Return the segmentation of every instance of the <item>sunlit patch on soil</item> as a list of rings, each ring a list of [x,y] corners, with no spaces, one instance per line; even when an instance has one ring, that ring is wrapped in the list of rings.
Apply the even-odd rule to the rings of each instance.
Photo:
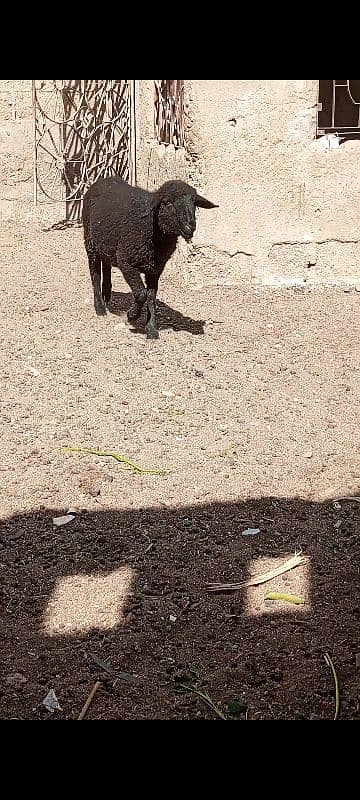
[[[124,623],[124,615],[125,605],[130,593],[134,578],[134,572],[129,567],[123,567],[105,575],[74,575],[59,579],[57,583],[44,615],[44,630],[47,635],[73,635],[93,629],[100,629],[107,630]]]
[[[245,613],[249,616],[257,616],[273,614],[293,614],[300,616],[309,613],[311,602],[309,572],[309,559],[305,563],[266,582],[256,586],[250,586],[246,588],[245,601]],[[275,558],[258,558],[251,561],[249,565],[248,577],[260,576],[269,571],[281,567],[292,554]],[[306,603],[297,605],[283,599],[279,600],[265,600],[267,593],[278,593],[295,596],[302,599]]]

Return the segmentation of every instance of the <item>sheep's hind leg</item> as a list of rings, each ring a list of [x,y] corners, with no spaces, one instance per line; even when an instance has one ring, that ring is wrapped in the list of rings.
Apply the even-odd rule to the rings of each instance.
[[[155,277],[146,276],[147,294],[147,312],[146,333],[148,339],[159,339],[159,333],[156,322],[156,298],[158,287],[158,281]]]
[[[127,317],[130,322],[136,320],[140,317],[142,309],[147,299],[147,293],[140,274],[138,270],[132,267],[125,266],[121,265],[120,268],[125,279],[132,291],[134,302],[127,314]]]
[[[111,275],[111,263],[110,259],[106,259],[102,258],[102,296],[105,303],[107,305],[110,303],[112,290]]]
[[[101,291],[101,259],[95,252],[88,252],[88,257],[89,269],[92,283],[94,298],[94,307],[97,316],[101,316],[106,315],[106,308]]]

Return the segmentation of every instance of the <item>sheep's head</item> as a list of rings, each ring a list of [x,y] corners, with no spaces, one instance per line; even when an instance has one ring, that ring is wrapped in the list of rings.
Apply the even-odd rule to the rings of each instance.
[[[196,219],[195,212],[197,207],[209,209],[219,207],[197,194],[196,190],[184,182],[180,181],[170,181],[165,183],[154,193],[152,206],[157,212],[157,222],[162,234],[172,236],[181,236],[186,240],[190,240],[195,232],[196,226]]]

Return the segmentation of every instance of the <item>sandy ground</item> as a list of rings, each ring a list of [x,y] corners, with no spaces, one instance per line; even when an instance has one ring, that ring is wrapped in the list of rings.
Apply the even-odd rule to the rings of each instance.
[[[0,551],[1,655],[0,714],[3,719],[76,719],[97,677],[103,682],[88,712],[88,719],[218,719],[217,715],[195,692],[178,693],[177,682],[194,680],[205,689],[225,716],[230,717],[228,704],[236,700],[248,707],[234,719],[331,719],[335,709],[334,682],[323,655],[329,651],[339,674],[343,719],[359,718],[359,502],[335,499],[357,496],[360,482],[359,381],[359,293],[328,289],[310,292],[230,289],[182,290],[164,273],[159,294],[160,341],[152,342],[123,322],[131,300],[120,275],[114,276],[113,313],[98,321],[94,314],[81,230],[42,232],[38,227],[1,227],[1,252],[1,520]],[[301,548],[307,564],[260,586],[229,593],[209,594],[207,583],[240,581],[280,564]],[[64,451],[67,445],[116,451],[144,468],[164,470],[168,473],[137,475],[113,459]],[[268,591],[297,593],[306,601],[303,606],[263,599]],[[54,689],[62,710],[49,713],[41,703],[49,689]],[[51,520],[71,508],[78,512],[70,523],[56,529]],[[255,535],[242,535],[248,527],[260,530]]]

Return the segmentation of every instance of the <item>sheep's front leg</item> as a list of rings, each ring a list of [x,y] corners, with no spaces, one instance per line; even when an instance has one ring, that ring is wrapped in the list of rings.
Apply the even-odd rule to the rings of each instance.
[[[146,290],[138,270],[133,267],[121,264],[119,266],[124,278],[133,292],[134,303],[128,312],[127,317],[129,321],[134,321],[139,318],[140,315],[147,298]]]
[[[159,339],[159,333],[156,322],[156,298],[158,287],[158,279],[152,276],[146,276],[147,294],[147,312],[146,333],[148,339]]]
[[[95,252],[88,252],[88,257],[89,269],[92,283],[94,298],[94,307],[97,316],[101,316],[106,315],[106,308],[101,291],[101,259]]]

